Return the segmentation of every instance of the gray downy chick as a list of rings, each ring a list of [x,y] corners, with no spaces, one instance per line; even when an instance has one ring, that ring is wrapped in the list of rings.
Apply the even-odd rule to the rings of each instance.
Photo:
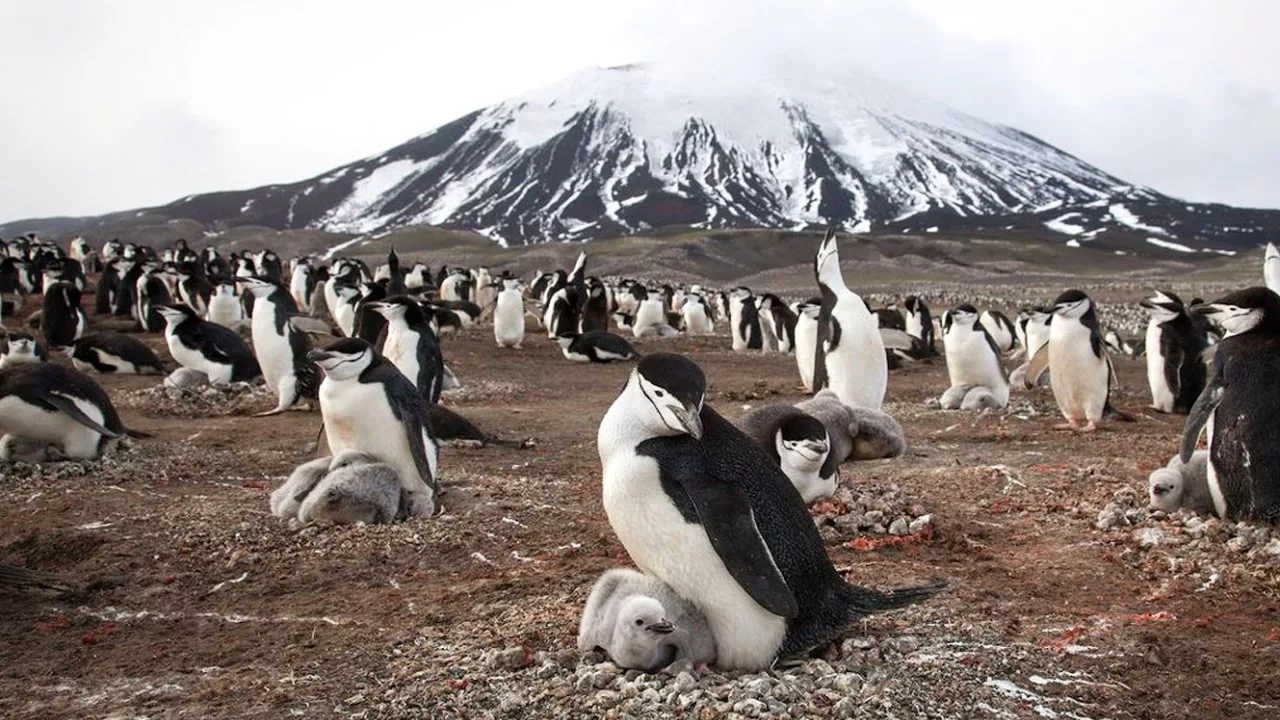
[[[848,460],[866,460],[895,457],[906,451],[906,441],[901,426],[890,416],[882,411],[845,405],[831,389],[825,389],[807,400],[798,403],[794,406],[822,421],[827,428],[830,444],[830,452],[839,464]]]
[[[297,467],[283,484],[270,494],[270,508],[273,515],[286,520],[296,517],[304,499],[312,492],[328,472],[333,459],[330,455],[307,462]]]
[[[1150,474],[1148,482],[1150,509],[1173,513],[1181,509],[1186,509],[1198,514],[1213,514],[1215,510],[1208,484],[1208,450],[1196,451],[1188,463],[1183,464],[1177,454],[1170,460],[1167,466],[1156,470]]]
[[[664,582],[634,570],[620,568],[606,571],[596,582],[589,595],[579,628],[578,646],[581,653],[602,648],[619,667],[654,672],[677,660],[687,659],[696,664],[714,662],[716,654],[714,637],[704,617],[692,604],[676,595]]]
[[[400,517],[404,499],[399,475],[393,467],[370,455],[356,451],[346,451],[334,457],[326,475],[302,503],[297,517],[303,523],[324,522],[339,524],[376,524],[391,523]]]
[[[0,440],[0,462],[14,462],[33,463],[54,462],[68,459],[58,445],[42,441],[25,438],[10,434],[6,434]]]

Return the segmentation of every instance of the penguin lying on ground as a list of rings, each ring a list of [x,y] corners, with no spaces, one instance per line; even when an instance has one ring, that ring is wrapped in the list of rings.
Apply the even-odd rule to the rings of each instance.
[[[47,361],[47,352],[43,344],[38,341],[32,334],[20,331],[10,331],[0,339],[0,369],[24,363],[34,363]]]
[[[261,369],[253,353],[238,334],[224,326],[202,320],[188,307],[183,305],[155,307],[166,322],[165,337],[173,359],[182,366],[204,373],[214,385],[225,385],[233,382],[250,381],[262,376]]]
[[[591,331],[576,335],[571,333],[558,335],[555,339],[560,346],[566,359],[576,362],[606,363],[616,361],[631,360],[641,356],[627,340],[617,335],[604,331]]]
[[[394,468],[370,455],[356,451],[345,451],[334,456],[326,474],[301,503],[297,517],[303,523],[327,522],[337,524],[377,524],[390,523],[408,516],[408,497]]]
[[[1172,513],[1184,508],[1198,514],[1214,513],[1213,500],[1208,487],[1208,451],[1196,451],[1188,463],[1183,463],[1179,455],[1175,455],[1166,466],[1153,471],[1148,478],[1149,509]]]
[[[906,441],[902,428],[892,417],[882,411],[848,406],[832,391],[828,389],[820,392],[812,398],[796,403],[796,408],[818,419],[826,426],[830,444],[830,455],[837,464],[850,460],[860,461],[896,457],[906,451]]]
[[[687,659],[697,665],[715,661],[715,641],[705,617],[690,603],[677,595],[660,580],[629,569],[619,568],[607,571],[596,581],[590,593],[580,623],[577,648],[585,653],[598,648],[604,650],[612,661],[621,668],[655,672],[678,660]]]
[[[123,437],[128,434],[108,396],[92,378],[78,371],[53,363],[28,363],[0,370],[0,433],[12,434],[25,439],[56,446],[62,456],[68,459],[94,459],[111,452]]]
[[[836,487],[839,462],[832,453],[827,427],[818,419],[791,405],[783,404],[772,404],[753,409],[736,420],[735,425],[767,452],[779,465],[807,504],[832,495]]]
[[[429,405],[429,413],[432,430],[438,440],[445,441],[462,441],[476,443],[482,446],[491,444],[522,448],[531,447],[532,440],[514,441],[498,438],[482,430],[460,414],[439,404]]]
[[[91,333],[77,340],[69,354],[74,366],[83,372],[95,371],[106,374],[154,374],[163,372],[163,367],[159,359],[149,347],[135,337],[113,332]]]
[[[704,613],[716,642],[717,666],[726,669],[764,670],[777,659],[804,655],[829,643],[870,613],[914,604],[936,593],[942,585],[904,588],[886,593],[848,584],[834,568],[807,508],[788,478],[762,449],[705,403],[706,379],[698,365],[680,355],[660,353],[643,357],[601,422],[597,442],[603,468],[602,499],[610,524],[630,556],[642,571],[660,580]]]

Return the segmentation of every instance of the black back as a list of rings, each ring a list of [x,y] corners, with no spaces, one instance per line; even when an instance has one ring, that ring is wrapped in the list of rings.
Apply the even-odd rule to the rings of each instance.
[[[118,414],[104,390],[89,376],[74,369],[55,363],[27,363],[0,370],[0,397],[15,396],[32,405],[40,407],[51,412],[60,410],[60,401],[53,397],[54,393],[82,398],[99,407],[103,413],[103,427],[120,435],[126,432]]]
[[[261,369],[253,353],[243,339],[235,332],[221,325],[202,320],[192,315],[174,328],[174,334],[184,346],[200,351],[204,356],[222,364],[232,364],[232,382],[249,381],[261,376]]]
[[[580,322],[580,332],[586,332],[597,330],[607,330],[609,316],[608,297],[604,285],[597,278],[590,278],[587,285],[587,296],[584,304]]]
[[[72,357],[90,365],[97,371],[107,373],[115,371],[115,367],[101,363],[97,353],[92,351],[96,348],[127,361],[140,368],[147,367],[163,372],[163,366],[157,356],[146,344],[131,336],[113,332],[100,332],[86,335],[75,342]]]
[[[58,348],[69,347],[73,344],[81,313],[80,304],[81,292],[73,284],[64,282],[55,282],[46,289],[42,304],[41,328],[46,344],[50,347]]]
[[[639,354],[627,340],[615,334],[602,330],[593,330],[575,336],[569,347],[570,352],[587,356],[592,362],[607,362],[612,361],[598,354],[596,350],[602,350],[609,353],[627,358],[639,357]]]
[[[758,310],[755,297],[749,296],[741,299],[741,308],[738,326],[738,334],[745,339],[747,349],[763,349],[763,342]]]

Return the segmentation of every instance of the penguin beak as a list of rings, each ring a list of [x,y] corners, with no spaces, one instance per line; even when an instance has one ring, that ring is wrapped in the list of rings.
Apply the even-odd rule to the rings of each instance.
[[[671,622],[664,618],[663,620],[648,627],[650,631],[664,635],[669,634],[675,630],[675,626]]]
[[[808,440],[801,443],[798,448],[805,450],[807,455],[811,455],[810,459],[816,460],[821,455],[828,452],[828,442],[817,440]]]
[[[327,352],[323,350],[312,350],[308,352],[306,356],[308,360],[315,363],[319,363],[324,361],[330,359],[331,355]]]
[[[1212,303],[1202,303],[1204,304],[1195,305],[1189,308],[1189,312],[1192,314],[1204,316],[1210,316],[1218,313],[1219,309]]]
[[[699,410],[695,405],[691,407],[676,409],[674,412],[686,433],[696,440],[700,440],[703,434],[703,427]]]

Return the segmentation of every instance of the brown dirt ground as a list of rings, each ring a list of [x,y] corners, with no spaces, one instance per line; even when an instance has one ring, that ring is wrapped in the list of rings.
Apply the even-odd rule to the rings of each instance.
[[[410,704],[373,705],[411,686],[418,717],[470,717],[466,665],[486,649],[516,647],[553,652],[573,648],[578,611],[595,576],[626,558],[602,514],[595,436],[598,422],[625,380],[629,366],[570,366],[533,326],[524,351],[499,351],[486,328],[446,341],[446,358],[467,388],[449,401],[479,425],[506,438],[536,437],[535,449],[446,447],[441,454],[446,516],[393,526],[298,530],[269,517],[266,496],[305,456],[301,449],[319,429],[317,412],[253,419],[248,412],[273,406],[268,396],[238,415],[180,419],[164,402],[125,402],[121,391],[154,386],[159,378],[105,378],[127,425],[155,436],[104,462],[8,472],[0,481],[0,560],[59,573],[85,589],[70,595],[0,590],[0,715],[16,718],[93,717],[393,717]],[[1008,415],[949,414],[923,405],[947,386],[944,363],[919,364],[892,373],[886,409],[903,424],[911,447],[906,457],[844,466],[841,482],[870,487],[893,483],[932,512],[937,528],[931,539],[861,552],[844,542],[828,545],[833,561],[855,581],[881,588],[945,577],[952,586],[925,606],[871,619],[861,631],[884,635],[911,632],[928,647],[952,649],[918,659],[965,678],[1006,678],[1024,687],[1032,675],[1090,678],[1097,684],[1041,688],[1049,695],[1088,700],[1099,716],[1130,718],[1276,717],[1280,700],[1280,585],[1276,568],[1230,573],[1208,592],[1170,571],[1177,559],[1135,549],[1126,534],[1095,531],[1096,512],[1122,487],[1145,488],[1145,475],[1174,452],[1182,418],[1148,414],[1142,361],[1119,360],[1120,406],[1140,413],[1138,422],[1113,424],[1097,435],[1079,436],[1050,429],[1060,421],[1047,390]],[[725,336],[645,344],[641,350],[672,349],[693,356],[711,380],[710,404],[732,418],[751,402],[800,400],[793,357],[733,354]],[[526,717],[594,717],[571,698],[540,698]],[[1033,717],[1033,704],[1005,698],[1005,715],[988,714],[979,703],[955,717]],[[950,701],[952,685],[912,688],[923,708]],[[911,663],[886,668],[911,681]]]

